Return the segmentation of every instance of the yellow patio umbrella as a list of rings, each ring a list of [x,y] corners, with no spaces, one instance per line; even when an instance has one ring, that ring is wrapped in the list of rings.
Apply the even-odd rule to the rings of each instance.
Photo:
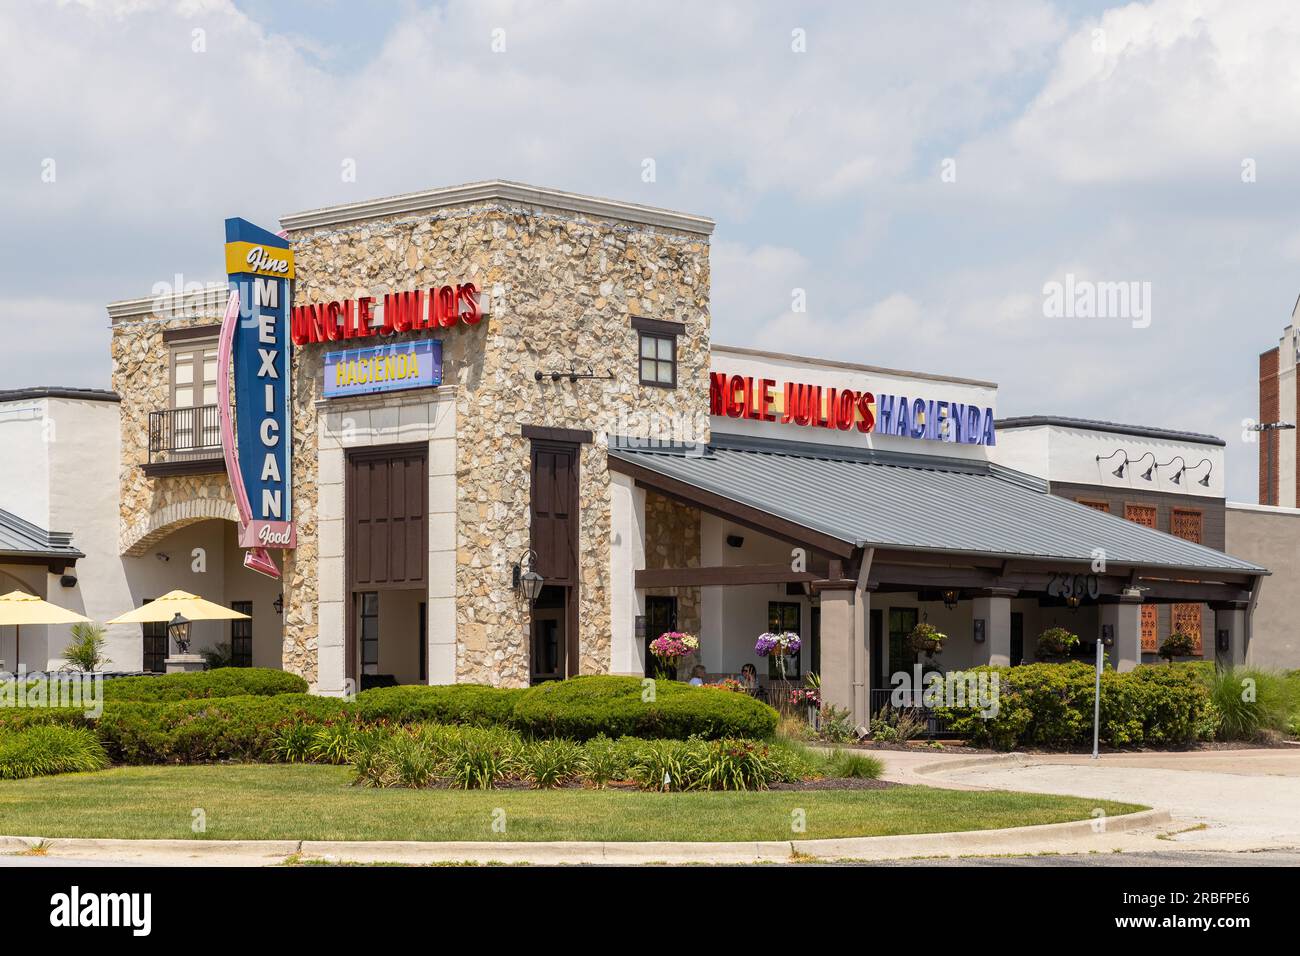
[[[174,590],[106,623],[111,625],[135,623],[166,623],[182,655],[188,652],[189,641],[188,626],[193,621],[220,620],[251,620],[250,616],[184,591]]]
[[[110,625],[137,623],[170,623],[178,614],[189,621],[212,620],[249,620],[250,616],[187,592],[174,590],[106,623]]]
[[[16,590],[0,597],[0,626],[15,626],[15,670],[20,664],[20,628],[24,625],[49,625],[89,623],[91,619],[64,608],[59,607],[30,594]]]

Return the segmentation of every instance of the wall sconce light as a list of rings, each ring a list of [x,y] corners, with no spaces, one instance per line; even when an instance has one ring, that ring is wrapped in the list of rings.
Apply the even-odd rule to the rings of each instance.
[[[1224,652],[1228,651],[1230,646],[1229,629],[1218,629],[1216,632],[1216,645],[1218,650]]]
[[[744,545],[744,537],[736,534],[730,534],[725,537],[726,544],[730,547],[739,549]]]
[[[190,643],[190,631],[191,621],[178,612],[168,624],[168,631],[177,648],[179,654],[183,655],[188,654]]]
[[[284,604],[283,594],[277,596],[273,603],[273,607],[278,616],[283,614]]]
[[[1066,606],[1073,610],[1077,610],[1081,603],[1081,597],[1077,594],[1071,593],[1064,598]]]
[[[1114,625],[1107,624],[1103,624],[1101,630],[1101,641],[1104,647],[1112,647],[1114,644]]]
[[[534,604],[539,595],[544,583],[544,578],[533,569],[538,555],[531,549],[527,549],[513,567],[513,588],[517,591],[522,589],[530,604]]]
[[[973,622],[973,639],[975,643],[980,644],[984,643],[986,639],[986,620],[976,618]]]
[[[1130,462],[1126,453],[1121,448],[1106,456],[1096,456],[1096,461],[1099,462],[1112,459],[1118,455],[1124,455],[1124,461],[1111,473],[1118,478],[1123,478],[1125,468]]]
[[[949,588],[942,591],[942,598],[945,608],[949,610],[955,609],[959,600],[960,592],[956,589]]]
[[[1126,463],[1138,464],[1149,456],[1152,458],[1152,465],[1147,468],[1141,475],[1142,479],[1149,482],[1153,480],[1153,476],[1157,466],[1156,459],[1153,452],[1148,451],[1137,459],[1130,462],[1126,459]]]
[[[1182,456],[1175,456],[1167,462],[1159,464],[1155,467],[1159,468],[1172,465],[1174,461],[1178,461],[1182,462],[1182,466],[1178,470],[1170,479],[1174,484],[1179,484],[1181,476],[1187,469],[1186,463]]]
[[[1203,464],[1209,465],[1209,468],[1204,476],[1196,481],[1203,487],[1209,487],[1211,475],[1213,470],[1213,463],[1208,458],[1204,458],[1199,462],[1190,468],[1198,468]],[[1186,467],[1182,471],[1188,470]]]

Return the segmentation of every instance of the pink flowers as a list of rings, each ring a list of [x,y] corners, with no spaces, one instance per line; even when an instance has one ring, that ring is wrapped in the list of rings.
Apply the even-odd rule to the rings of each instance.
[[[674,662],[685,656],[698,650],[700,646],[698,639],[690,633],[671,631],[662,634],[650,643],[650,652],[662,661]]]

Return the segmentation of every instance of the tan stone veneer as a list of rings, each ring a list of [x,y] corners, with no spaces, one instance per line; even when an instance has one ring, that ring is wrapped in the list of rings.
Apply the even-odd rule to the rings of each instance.
[[[529,541],[530,443],[520,435],[524,424],[592,430],[598,439],[582,449],[580,496],[580,671],[609,671],[611,656],[609,573],[610,496],[604,436],[607,431],[707,439],[709,241],[702,235],[507,200],[491,200],[290,231],[296,263],[295,303],[308,304],[467,281],[477,283],[490,299],[490,316],[478,325],[442,330],[444,381],[455,398],[455,510],[456,680],[521,687],[529,681],[527,609],[510,584],[510,568]],[[286,561],[285,667],[317,681],[318,487],[321,371],[325,346],[314,345],[295,351],[294,504],[300,547]],[[631,315],[678,322],[678,387],[669,389],[639,385],[636,332],[630,325]],[[535,382],[533,372],[572,367],[613,377]]]
[[[647,492],[645,499],[645,562],[648,569],[699,567],[701,552],[701,527],[699,511],[657,493]],[[701,592],[698,586],[650,589],[645,592],[650,596],[672,596],[677,598],[677,625],[680,630],[699,636],[701,626]]]
[[[230,487],[224,473],[149,478],[140,467],[148,462],[149,413],[169,408],[169,347],[164,340],[165,330],[219,324],[224,300],[220,291],[208,296],[198,295],[183,300],[166,297],[114,320],[111,344],[113,362],[112,389],[121,396],[120,547],[124,555],[140,556],[177,528],[214,518],[236,521],[237,515]]]

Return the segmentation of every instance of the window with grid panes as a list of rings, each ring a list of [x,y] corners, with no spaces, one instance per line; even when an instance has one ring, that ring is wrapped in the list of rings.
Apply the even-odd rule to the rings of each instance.
[[[676,337],[672,335],[664,335],[643,331],[639,335],[640,384],[671,388],[676,388]]]

